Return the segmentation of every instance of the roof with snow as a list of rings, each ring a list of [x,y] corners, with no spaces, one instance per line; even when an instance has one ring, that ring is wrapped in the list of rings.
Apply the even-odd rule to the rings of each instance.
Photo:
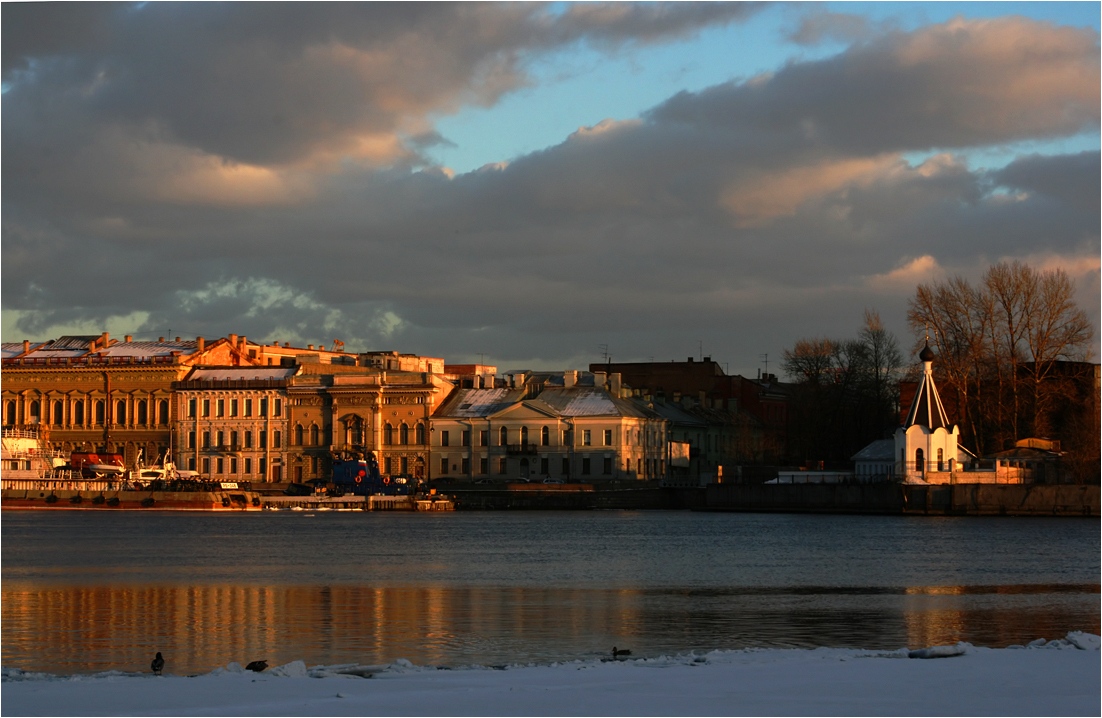
[[[872,442],[855,454],[849,458],[853,461],[894,461],[895,457],[895,439],[880,439]]]
[[[101,356],[121,357],[139,357],[170,356],[174,353],[189,354],[197,352],[197,342],[193,340],[185,341],[141,341],[119,342],[95,352]]]
[[[574,388],[555,388],[547,389],[540,393],[536,400],[547,405],[558,415],[570,417],[593,416],[626,416],[644,418],[650,416],[645,410],[627,401],[616,398],[603,389],[588,387]]]
[[[293,376],[299,371],[299,367],[239,366],[241,367],[228,367],[195,369],[187,376],[187,381],[239,381],[280,380],[287,379]]]
[[[436,411],[434,415],[460,418],[483,418],[494,414],[520,402],[525,394],[523,389],[496,388],[492,389],[459,389]]]

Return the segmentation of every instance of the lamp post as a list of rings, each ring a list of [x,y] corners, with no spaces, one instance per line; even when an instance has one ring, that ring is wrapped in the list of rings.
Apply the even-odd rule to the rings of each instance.
[[[429,438],[427,452],[427,458],[425,478],[426,483],[423,493],[428,493],[431,488],[431,469],[432,465],[431,452],[435,429],[436,428],[430,425],[429,430]]]

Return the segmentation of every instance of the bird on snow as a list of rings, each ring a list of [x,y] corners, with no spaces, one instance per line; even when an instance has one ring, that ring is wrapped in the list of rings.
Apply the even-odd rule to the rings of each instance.
[[[614,659],[631,655],[631,651],[627,649],[618,649],[615,645],[612,651],[612,655]]]
[[[161,652],[157,652],[151,663],[151,670],[156,675],[161,675],[165,662]]]
[[[267,660],[260,660],[258,661],[253,661],[247,664],[246,667],[247,670],[255,672],[261,672],[265,670],[268,666]]]

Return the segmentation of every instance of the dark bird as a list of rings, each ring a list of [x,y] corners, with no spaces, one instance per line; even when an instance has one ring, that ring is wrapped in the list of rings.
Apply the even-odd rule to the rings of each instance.
[[[627,649],[618,649],[615,645],[612,651],[612,655],[614,659],[631,655],[631,651]]]
[[[250,671],[257,672],[261,672],[265,670],[268,666],[267,660],[260,660],[258,661],[253,661],[247,664],[246,669]]]
[[[157,652],[151,663],[151,670],[156,675],[161,675],[165,662],[161,652]]]

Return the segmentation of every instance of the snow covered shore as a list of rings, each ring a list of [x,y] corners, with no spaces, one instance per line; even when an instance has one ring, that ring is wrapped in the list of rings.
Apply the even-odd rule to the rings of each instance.
[[[1099,637],[1075,631],[1063,639],[1007,649],[976,648],[967,644],[926,652],[930,659],[909,658],[909,651],[868,651],[845,649],[716,651],[709,654],[601,662],[583,661],[542,666],[478,667],[450,670],[418,667],[402,660],[388,666],[333,666],[308,668],[298,661],[254,674],[234,664],[201,676],[106,674],[65,677],[27,673],[4,667],[0,709],[5,716],[34,715],[326,716],[351,715],[604,715],[1096,715],[1102,714]]]

